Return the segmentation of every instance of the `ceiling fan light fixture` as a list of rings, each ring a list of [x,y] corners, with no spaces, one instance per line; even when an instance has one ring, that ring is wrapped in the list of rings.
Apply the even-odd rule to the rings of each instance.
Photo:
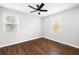
[[[40,12],[37,14],[40,15]]]
[[[38,5],[37,3],[36,8],[30,5],[27,7],[29,7],[33,9],[35,10],[30,12],[31,13],[38,11],[39,11],[38,14],[39,16],[40,14],[40,12],[47,12],[48,10],[41,9],[46,5],[43,3],[40,4],[42,5]]]

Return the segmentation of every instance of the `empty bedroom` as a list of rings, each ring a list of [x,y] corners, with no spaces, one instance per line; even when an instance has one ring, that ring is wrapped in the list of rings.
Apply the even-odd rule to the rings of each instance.
[[[0,55],[79,55],[79,3],[0,3]]]

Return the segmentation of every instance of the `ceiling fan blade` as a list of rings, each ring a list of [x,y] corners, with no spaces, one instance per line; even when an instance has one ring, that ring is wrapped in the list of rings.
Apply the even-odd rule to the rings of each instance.
[[[49,10],[41,10],[39,11],[47,12]]]
[[[30,13],[37,12],[35,11],[31,11]]]
[[[39,7],[39,8],[36,9],[39,10],[44,6],[44,3],[42,3]]]
[[[35,8],[30,5],[28,7],[32,8],[36,10],[36,8]]]

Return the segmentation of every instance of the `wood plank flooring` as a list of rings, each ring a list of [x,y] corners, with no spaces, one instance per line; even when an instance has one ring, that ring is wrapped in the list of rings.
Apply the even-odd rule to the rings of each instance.
[[[58,42],[53,41],[45,38],[41,38],[37,39],[25,42],[13,45],[2,48],[0,48],[0,55],[79,55],[79,49],[66,45],[62,44]]]

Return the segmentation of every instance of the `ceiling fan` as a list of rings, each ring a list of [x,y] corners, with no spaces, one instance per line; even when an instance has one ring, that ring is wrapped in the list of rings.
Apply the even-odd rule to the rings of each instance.
[[[33,11],[29,12],[32,13],[38,11],[39,11],[38,15],[40,15],[40,12],[47,12],[48,10],[41,9],[46,5],[43,3],[40,4],[42,5],[37,5],[39,4],[35,5],[38,7],[36,8],[30,5],[28,7],[32,8],[33,9],[35,10]]]

